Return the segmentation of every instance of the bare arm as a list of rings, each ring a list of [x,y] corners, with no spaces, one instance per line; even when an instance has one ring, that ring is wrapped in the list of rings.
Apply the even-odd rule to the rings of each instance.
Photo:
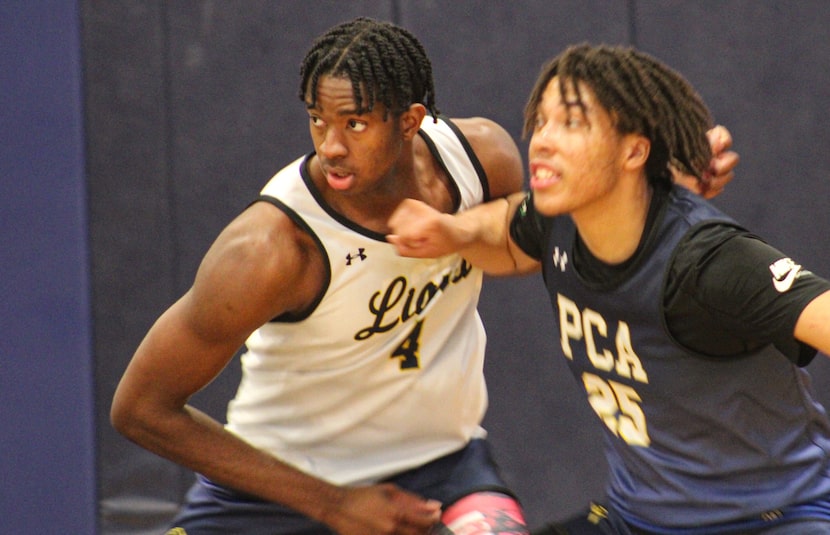
[[[480,161],[488,178],[491,197],[497,200],[454,215],[441,213],[418,201],[405,199],[388,221],[392,232],[387,238],[402,256],[434,258],[458,252],[474,265],[492,274],[508,274],[533,271],[538,264],[526,256],[509,240],[508,231],[509,218],[524,195],[521,193],[524,182],[524,167],[518,148],[509,133],[496,123],[488,119],[478,117],[465,119],[452,119],[464,134]]]
[[[422,202],[409,199],[402,202],[389,221],[392,232],[386,239],[394,245],[400,255],[421,258],[435,258],[457,252],[474,265],[493,275],[528,273],[538,269],[539,263],[522,252],[509,237],[509,221],[517,205],[524,197],[524,193],[516,193],[505,199],[497,199],[454,215],[441,213]]]
[[[802,342],[807,344],[817,349],[826,355],[830,357],[830,290],[820,295],[811,301],[805,308],[800,315],[795,327],[795,337]]]
[[[260,202],[247,210],[223,231],[204,258],[191,289],[156,321],[135,353],[115,393],[111,413],[112,424],[128,438],[155,453],[198,472],[219,483],[288,506],[330,525],[341,534],[386,533],[423,533],[439,516],[438,506],[388,485],[347,490],[306,474],[253,447],[226,431],[221,424],[188,404],[189,397],[209,383],[224,368],[252,331],[280,313],[302,309],[319,290],[321,264],[307,238],[276,208]],[[399,523],[411,523],[407,529],[396,529]]]

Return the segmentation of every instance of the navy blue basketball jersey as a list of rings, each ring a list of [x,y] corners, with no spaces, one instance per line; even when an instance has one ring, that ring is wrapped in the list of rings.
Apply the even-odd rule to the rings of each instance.
[[[680,188],[674,188],[650,238],[614,286],[601,287],[582,280],[570,260],[574,258],[576,231],[570,216],[544,219],[543,276],[552,301],[562,353],[604,427],[604,449],[611,469],[607,497],[628,523],[644,527],[658,525],[668,527],[701,526],[748,518],[790,504],[808,502],[830,492],[830,424],[821,405],[811,396],[809,375],[771,347],[738,357],[710,358],[684,348],[673,339],[664,321],[663,292],[671,259],[678,243],[697,226],[715,221],[735,223],[704,200]]]

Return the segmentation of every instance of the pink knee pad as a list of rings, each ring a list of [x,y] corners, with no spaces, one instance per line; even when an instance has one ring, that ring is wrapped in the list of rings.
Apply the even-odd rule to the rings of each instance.
[[[443,528],[438,532],[442,535],[525,535],[529,534],[521,507],[515,499],[505,494],[490,492],[482,492],[469,495],[456,502],[445,510],[442,516]]]

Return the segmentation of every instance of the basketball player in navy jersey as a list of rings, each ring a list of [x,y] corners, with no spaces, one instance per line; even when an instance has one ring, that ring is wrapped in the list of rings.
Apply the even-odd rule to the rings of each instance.
[[[314,151],[286,166],[262,190],[260,196],[221,233],[203,260],[191,289],[158,319],[137,350],[116,391],[111,416],[116,428],[141,446],[197,472],[199,476],[169,533],[176,535],[212,533],[373,535],[378,534],[528,533],[521,509],[497,471],[480,424],[487,405],[483,373],[484,333],[476,308],[483,273],[456,254],[437,261],[401,258],[386,240],[389,216],[404,198],[415,198],[442,213],[462,212],[484,201],[521,191],[524,170],[516,144],[502,128],[488,119],[447,119],[436,110],[430,63],[420,43],[404,28],[360,18],[334,27],[317,39],[302,63],[300,96],[307,110]],[[244,345],[242,380],[223,426],[187,403],[189,398],[212,380]],[[714,184],[729,182],[737,159],[725,144]]]
[[[752,234],[698,196],[672,184],[669,164],[697,177],[705,174],[711,155],[706,133],[712,120],[704,103],[683,77],[650,56],[630,48],[582,45],[569,48],[545,66],[526,106],[525,133],[529,135],[530,192],[480,206],[461,215],[441,214],[415,201],[406,201],[392,218],[390,239],[406,257],[435,257],[459,253],[473,264],[493,273],[541,271],[553,305],[561,356],[566,359],[605,433],[604,448],[610,471],[605,499],[577,518],[543,527],[538,534],[761,534],[812,535],[830,533],[830,426],[824,410],[811,394],[809,377],[803,368],[820,351],[830,355],[830,284]]]

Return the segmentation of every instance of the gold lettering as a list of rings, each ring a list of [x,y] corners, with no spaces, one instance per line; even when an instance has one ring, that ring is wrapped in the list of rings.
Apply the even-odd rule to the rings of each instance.
[[[580,340],[582,336],[581,322],[579,309],[575,303],[561,294],[557,294],[557,307],[559,311],[560,339],[562,349],[566,357],[572,360],[573,354],[569,339]]]
[[[632,378],[642,383],[648,383],[648,378],[646,373],[639,358],[632,347],[631,340],[630,329],[626,322],[620,321],[618,327],[616,337],[616,344],[618,356],[616,367],[616,371],[621,377]]]
[[[597,351],[594,331],[603,338],[607,338],[607,324],[601,315],[592,309],[586,308],[582,313],[583,330],[585,334],[585,341],[588,358],[595,367],[601,370],[607,371],[611,370],[614,364],[614,356],[612,352],[607,349],[603,349],[601,354]]]
[[[584,339],[586,357],[596,369],[607,372],[613,370],[621,377],[635,380],[642,383],[648,383],[648,376],[632,344],[630,326],[624,321],[618,321],[615,338],[616,354],[608,347],[598,347],[598,343],[608,339],[608,323],[600,313],[587,307],[580,311],[576,303],[558,292],[557,297],[557,306],[559,314],[560,341],[564,356],[573,361],[573,349],[570,342]]]

